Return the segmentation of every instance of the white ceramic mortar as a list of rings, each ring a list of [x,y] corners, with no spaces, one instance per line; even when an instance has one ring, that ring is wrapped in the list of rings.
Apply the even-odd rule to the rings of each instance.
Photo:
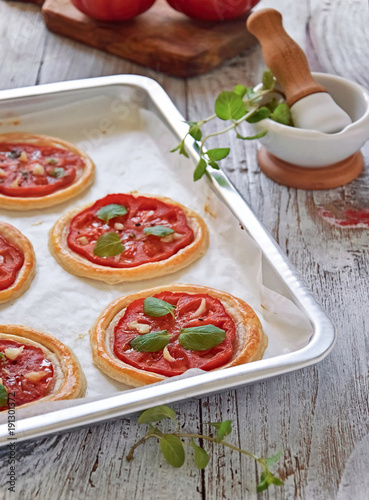
[[[314,78],[325,87],[339,106],[350,115],[353,123],[349,125],[340,132],[332,134],[286,126],[269,119],[268,118],[252,125],[256,133],[268,129],[268,134],[259,140],[268,152],[285,161],[303,167],[324,167],[346,159],[359,150],[369,138],[369,92],[362,86],[339,76],[321,73],[313,73]]]

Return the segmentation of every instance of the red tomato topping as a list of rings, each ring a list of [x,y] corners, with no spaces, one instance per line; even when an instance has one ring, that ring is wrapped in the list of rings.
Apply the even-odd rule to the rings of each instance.
[[[88,16],[95,19],[106,21],[122,21],[131,19],[141,14],[149,9],[153,5],[156,0],[111,0],[107,1],[105,0],[71,0],[75,7]]]
[[[69,246],[72,250],[95,264],[118,268],[132,268],[146,263],[155,262],[167,259],[194,241],[194,233],[188,225],[186,215],[180,207],[168,204],[154,198],[149,198],[142,196],[137,197],[127,194],[112,194],[98,201],[92,206],[79,213],[71,220],[67,241]],[[107,233],[114,233],[118,234],[125,249],[121,254],[114,257],[100,257],[94,254],[94,248],[98,238]],[[127,210],[127,214],[114,217],[107,222],[99,218],[96,214],[101,208],[111,204],[123,205]],[[158,236],[145,234],[144,229],[154,226],[166,226],[174,231],[173,236],[164,239]]]
[[[84,162],[82,158],[70,151],[60,148],[56,148],[52,146],[44,146],[25,144],[0,143],[0,193],[7,196],[27,198],[30,197],[41,197],[51,194],[72,184],[76,177],[78,169],[84,168]]]
[[[0,235],[0,290],[6,289],[13,285],[17,277],[19,271],[23,265],[24,261],[24,254],[19,250],[12,245],[4,238]]]
[[[0,362],[0,372],[2,380],[2,384],[6,387],[8,393],[14,393],[15,397],[12,394],[12,400],[15,400],[16,406],[20,406],[24,404],[32,402],[45,396],[48,388],[53,377],[54,370],[51,362],[46,359],[42,349],[31,345],[25,345],[11,340],[0,340],[0,352],[4,354],[5,358],[1,357]],[[5,356],[5,349],[21,348],[24,345],[22,352],[17,356],[14,361]],[[28,378],[25,376],[36,371],[36,379]],[[2,410],[8,406],[5,406],[0,408]]]
[[[217,299],[205,294],[174,293],[167,291],[154,296],[176,306],[174,319],[171,314],[155,318],[145,315],[143,305],[144,299],[140,299],[133,302],[128,306],[125,313],[116,326],[114,331],[115,335],[114,352],[119,359],[137,368],[168,376],[174,376],[179,375],[192,368],[199,368],[203,370],[210,370],[221,367],[231,359],[235,340],[235,323],[227,313],[222,303]],[[181,329],[209,325],[211,324],[226,331],[226,339],[220,344],[213,348],[203,351],[193,351],[183,348],[178,341]],[[129,341],[140,334],[137,330],[128,328],[135,321],[141,324],[149,325],[151,332],[167,330],[171,337],[167,349],[171,357],[175,358],[175,361],[169,361],[164,357],[163,350],[154,353],[138,352],[131,348]],[[198,316],[194,315],[201,305],[202,299],[205,299],[205,310]]]

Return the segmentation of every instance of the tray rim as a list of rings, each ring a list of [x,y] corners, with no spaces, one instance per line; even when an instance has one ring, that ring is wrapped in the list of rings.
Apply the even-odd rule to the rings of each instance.
[[[313,297],[297,272],[277,244],[233,185],[224,172],[220,170],[214,175],[223,179],[222,187],[214,176],[213,172],[207,172],[207,180],[215,194],[225,203],[261,249],[263,255],[293,296],[295,304],[306,314],[313,328],[313,334],[308,344],[298,351],[218,371],[204,373],[180,380],[169,381],[161,385],[152,385],[126,391],[124,393],[90,401],[80,399],[81,403],[69,408],[56,410],[45,414],[17,420],[15,437],[18,442],[97,423],[128,415],[159,404],[165,404],[210,394],[264,380],[309,366],[317,363],[326,357],[333,347],[336,340],[335,328],[327,315]],[[183,117],[162,87],[154,79],[136,75],[114,75],[89,79],[75,80],[0,91],[0,103],[15,100],[57,94],[114,86],[133,86],[145,91],[150,105],[145,107],[155,112],[180,141],[188,129]],[[8,423],[0,424],[0,447],[5,446],[9,443]],[[193,162],[198,162],[198,154],[194,148],[192,139],[188,138],[185,144]],[[103,410],[98,404],[101,400],[105,402]]]

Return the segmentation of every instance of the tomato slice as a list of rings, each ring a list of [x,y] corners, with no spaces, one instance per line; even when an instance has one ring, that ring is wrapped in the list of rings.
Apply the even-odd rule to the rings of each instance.
[[[84,168],[84,162],[81,157],[68,150],[51,146],[42,146],[29,144],[15,143],[0,143],[0,194],[12,197],[20,197],[24,198],[45,196],[67,187],[73,183],[80,169]]]
[[[9,243],[4,237],[0,236],[0,290],[6,289],[13,285],[17,277],[19,271],[23,265],[24,261],[24,254],[19,250]]]
[[[48,388],[53,378],[54,371],[52,364],[45,356],[41,348],[30,345],[26,345],[10,340],[0,340],[0,352],[4,354],[0,361],[0,371],[2,380],[2,384],[6,387],[8,393],[16,394],[12,398],[17,406],[32,402],[45,396]],[[23,345],[23,350],[14,361],[5,356],[5,350],[11,348],[21,348]],[[40,373],[40,380],[30,380],[25,376],[33,372]],[[4,410],[8,405],[0,407],[0,410]]]
[[[192,294],[167,291],[154,296],[176,306],[174,319],[171,314],[155,318],[145,315],[143,306],[144,298],[132,302],[127,308],[124,315],[115,327],[114,353],[121,360],[128,364],[137,368],[170,377],[179,375],[192,368],[199,368],[203,370],[211,370],[221,367],[231,359],[236,338],[235,333],[236,329],[234,321],[227,313],[221,301],[206,294]],[[215,347],[204,351],[193,351],[183,348],[178,341],[181,329],[200,326],[213,325],[224,330],[226,334],[225,340]],[[140,324],[150,325],[150,331],[158,331],[167,330],[171,337],[167,350],[174,361],[169,361],[164,356],[163,350],[152,353],[140,352],[133,350],[129,344],[130,340],[141,334],[129,326],[135,321]],[[201,307],[202,311],[200,315],[194,315],[199,309],[204,298],[206,307]]]
[[[189,226],[185,212],[178,206],[168,204],[154,198],[148,198],[143,196],[135,197],[129,194],[113,194],[107,196],[81,212],[74,217],[70,224],[67,240],[68,246],[75,252],[95,264],[117,268],[130,268],[152,262],[156,262],[167,259],[194,241],[194,232]],[[117,233],[125,249],[121,254],[113,257],[100,257],[94,254],[94,249],[98,238],[107,233]],[[97,213],[101,208],[113,204],[123,205],[127,210],[127,214],[114,217],[107,222],[98,217]],[[169,238],[146,234],[143,229],[155,226],[164,226],[170,228],[173,232],[173,237]]]

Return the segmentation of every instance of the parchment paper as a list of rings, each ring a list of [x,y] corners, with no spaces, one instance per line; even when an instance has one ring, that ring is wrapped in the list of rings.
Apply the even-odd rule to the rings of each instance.
[[[106,396],[129,388],[106,377],[92,363],[88,331],[102,310],[117,297],[151,287],[178,282],[205,285],[227,291],[245,300],[253,307],[261,320],[270,343],[263,357],[267,358],[298,350],[307,344],[312,333],[311,325],[305,316],[291,301],[267,288],[262,283],[261,252],[230,212],[202,181],[196,183],[192,182],[193,166],[191,161],[169,152],[178,142],[155,115],[132,105],[122,113],[113,97],[101,96],[50,110],[24,115],[15,126],[13,117],[2,123],[1,132],[23,131],[53,135],[73,142],[85,149],[96,163],[97,177],[93,187],[77,199],[47,210],[22,213],[0,210],[1,220],[13,224],[31,240],[37,256],[37,274],[29,290],[17,300],[0,306],[1,323],[23,324],[52,334],[71,347],[79,359],[88,382],[87,397]],[[171,197],[193,209],[203,217],[210,231],[210,246],[205,256],[184,270],[165,277],[128,284],[111,285],[70,275],[58,265],[48,251],[48,231],[56,220],[68,209],[100,198],[109,193],[128,192],[132,190],[150,194],[160,194]]]

